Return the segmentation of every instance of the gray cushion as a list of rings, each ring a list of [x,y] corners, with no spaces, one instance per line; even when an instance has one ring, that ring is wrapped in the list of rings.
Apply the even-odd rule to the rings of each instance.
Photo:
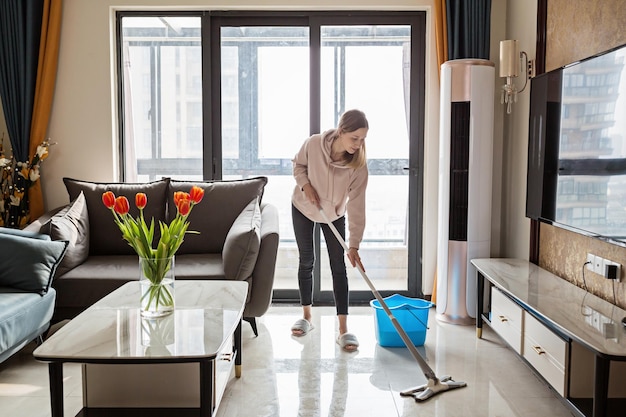
[[[107,191],[111,191],[117,196],[126,196],[130,203],[130,213],[134,218],[140,213],[134,204],[136,193],[141,192],[146,194],[148,201],[144,214],[147,222],[154,218],[155,224],[155,239],[158,239],[158,227],[159,221],[164,221],[166,217],[166,206],[169,178],[149,183],[103,183],[83,181],[69,178],[63,178],[70,200],[76,199],[82,190],[84,194],[89,215],[89,227],[90,255],[111,255],[136,254],[123,238],[119,229],[114,222],[112,213],[102,204],[102,194]]]
[[[242,280],[249,278],[253,273],[259,250],[260,240],[261,214],[257,196],[250,202],[237,217],[227,235],[222,252],[224,271],[227,279]]]
[[[51,240],[51,238],[46,234],[39,232],[17,229],[2,227],[0,227],[0,233],[7,234],[15,236],[27,237],[44,240]]]
[[[26,291],[46,294],[56,269],[60,263],[67,249],[68,241],[53,241],[21,236],[5,233],[0,233],[0,277],[0,286],[10,287]]]
[[[178,191],[188,192],[194,184],[205,190],[204,198],[193,210],[187,219],[191,222],[188,231],[196,231],[200,234],[187,234],[177,254],[204,253],[218,253],[222,252],[226,236],[234,221],[255,196],[261,199],[267,181],[267,177],[256,177],[247,179],[200,182],[170,180],[168,198],[168,218],[173,219],[176,214],[176,210],[173,200],[173,192]]]
[[[64,240],[69,242],[67,251],[56,272],[55,276],[59,276],[84,262],[87,258],[89,254],[89,218],[84,193],[81,191],[78,197],[68,205],[49,219],[41,228],[41,232],[49,235],[52,240]]]

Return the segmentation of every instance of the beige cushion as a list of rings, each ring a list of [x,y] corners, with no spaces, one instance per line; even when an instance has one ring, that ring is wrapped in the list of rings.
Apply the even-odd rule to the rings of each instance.
[[[204,199],[194,208],[188,218],[190,222],[188,230],[200,232],[196,234],[187,234],[177,254],[221,253],[228,232],[236,218],[251,201],[257,197],[261,200],[267,181],[267,177],[256,177],[247,179],[199,182],[170,180],[168,196],[168,219],[172,219],[176,214],[176,208],[173,201],[173,195],[175,191],[189,191],[194,184],[205,190]]]
[[[102,194],[107,191],[111,191],[117,196],[126,196],[130,204],[130,215],[136,218],[139,212],[134,203],[136,192],[144,192],[147,197],[147,205],[144,210],[145,219],[150,225],[150,219],[154,219],[155,225],[155,242],[159,237],[159,221],[164,221],[166,217],[166,206],[169,178],[149,183],[104,183],[84,181],[68,178],[63,178],[70,200],[76,199],[82,190],[84,194],[89,215],[90,255],[112,255],[135,254],[135,252],[122,237],[120,230],[113,220],[113,216],[109,209],[105,207],[102,201]]]
[[[259,251],[260,243],[260,237],[261,215],[259,204],[259,198],[256,197],[244,208],[235,220],[226,237],[222,253],[224,272],[227,279],[238,280],[243,280],[248,278],[252,275]]]
[[[41,232],[48,234],[53,241],[60,240],[64,240],[69,242],[67,251],[63,259],[56,270],[55,276],[59,276],[81,264],[86,260],[89,254],[89,218],[84,194],[82,190],[78,197],[48,220],[41,228]]]

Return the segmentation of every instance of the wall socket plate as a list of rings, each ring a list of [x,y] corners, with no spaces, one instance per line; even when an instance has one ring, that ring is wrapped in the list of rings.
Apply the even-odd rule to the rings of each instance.
[[[588,270],[608,279],[609,278],[607,268],[607,266],[612,265],[616,265],[617,269],[615,276],[616,276],[616,280],[620,281],[621,275],[621,265],[618,263],[587,252],[586,262],[589,262],[586,264],[587,270]]]

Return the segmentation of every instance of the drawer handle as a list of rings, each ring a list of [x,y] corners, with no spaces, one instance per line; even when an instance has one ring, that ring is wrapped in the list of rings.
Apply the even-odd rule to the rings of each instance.
[[[220,360],[226,361],[228,362],[232,361],[234,353],[233,355],[232,351],[231,353],[222,354],[220,358]]]
[[[545,354],[546,352],[539,346],[532,346],[532,349],[539,355]]]
[[[508,320],[509,319],[505,316],[500,315],[499,318],[501,322],[507,322]]]

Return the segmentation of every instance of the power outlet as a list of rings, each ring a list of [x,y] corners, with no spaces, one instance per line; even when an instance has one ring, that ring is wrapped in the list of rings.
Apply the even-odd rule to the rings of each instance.
[[[619,281],[621,277],[621,266],[620,264],[590,253],[587,253],[586,258],[586,266],[588,270],[608,279],[616,279]],[[616,270],[608,268],[609,265],[615,266]]]
[[[604,276],[604,259],[598,256],[594,256],[594,266],[593,271],[597,274]]]
[[[535,60],[530,60],[529,58],[527,65],[527,78],[529,79],[535,77]]]
[[[586,264],[587,270],[592,271],[593,273],[594,269],[595,259],[595,255],[588,253],[586,259]]]

